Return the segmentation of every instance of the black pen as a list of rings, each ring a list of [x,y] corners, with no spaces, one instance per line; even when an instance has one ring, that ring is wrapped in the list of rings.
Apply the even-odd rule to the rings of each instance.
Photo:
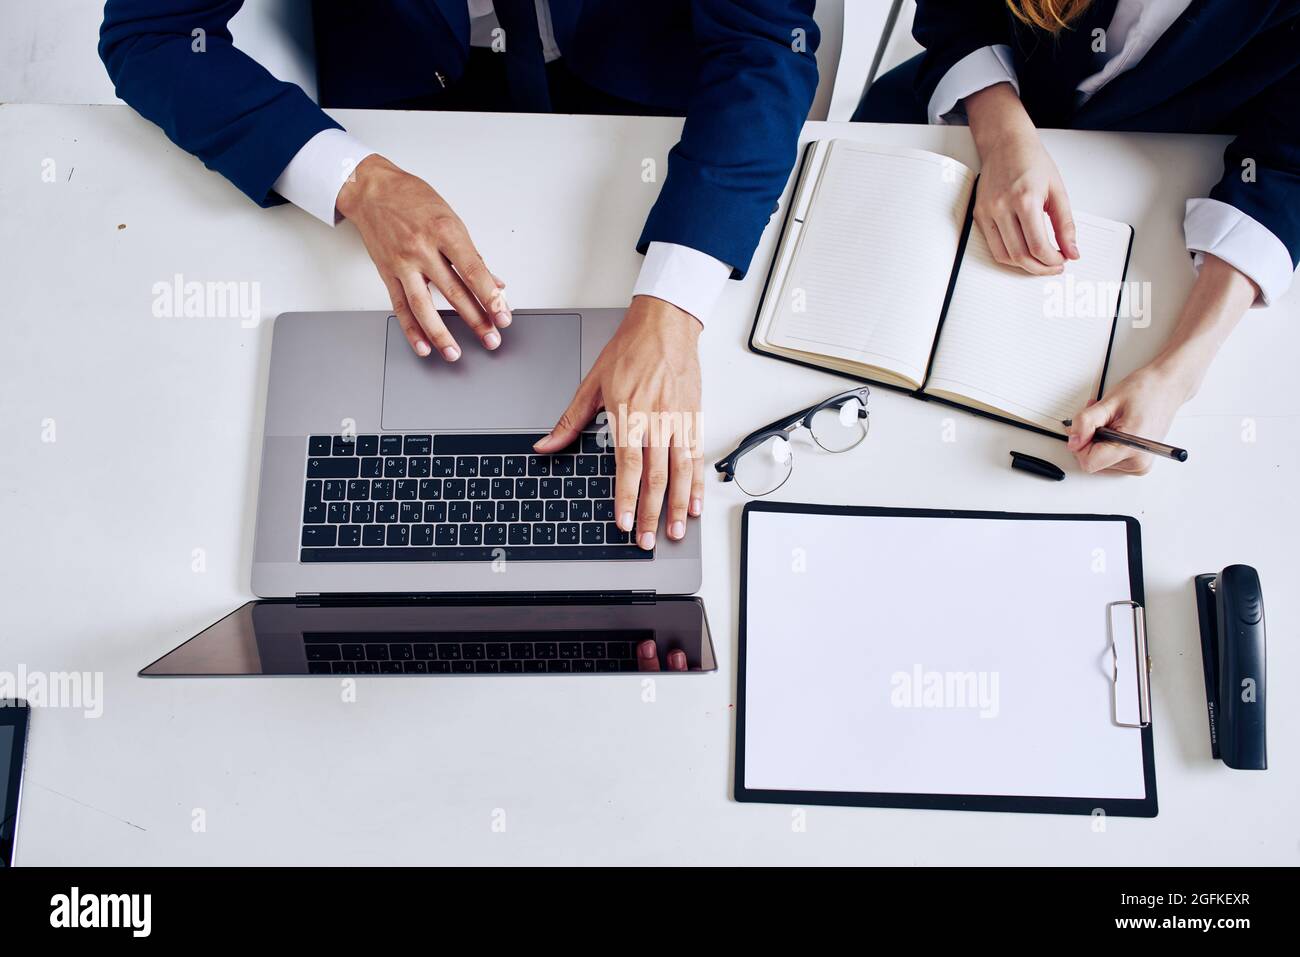
[[[1105,441],[1115,443],[1181,462],[1187,461],[1188,455],[1187,450],[1106,427],[1098,427],[1094,434],[1094,441]],[[1062,420],[1063,425],[1068,428],[1072,425],[1072,420]]]

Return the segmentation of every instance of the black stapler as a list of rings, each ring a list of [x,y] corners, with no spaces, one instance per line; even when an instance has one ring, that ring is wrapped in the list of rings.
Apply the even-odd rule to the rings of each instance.
[[[1220,573],[1197,575],[1195,581],[1206,688],[1212,755],[1233,769],[1266,770],[1266,642],[1262,591],[1257,571],[1253,567],[1239,564],[1226,567]]]

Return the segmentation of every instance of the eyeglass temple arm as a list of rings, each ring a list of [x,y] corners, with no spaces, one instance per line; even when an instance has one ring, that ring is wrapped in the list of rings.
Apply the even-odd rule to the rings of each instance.
[[[781,418],[755,430],[742,439],[732,451],[722,459],[715,463],[715,470],[724,474],[727,480],[732,479],[732,470],[736,459],[760,439],[774,433],[783,431],[804,418],[813,407],[809,407],[798,412]]]

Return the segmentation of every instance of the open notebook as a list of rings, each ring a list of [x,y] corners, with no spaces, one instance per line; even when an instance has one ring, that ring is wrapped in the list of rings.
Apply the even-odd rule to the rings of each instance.
[[[1068,263],[1062,276],[1036,277],[993,261],[980,229],[971,228],[976,172],[948,157],[926,151],[836,139],[814,142],[808,148],[751,337],[751,349],[932,398],[1055,435],[1065,434],[1061,423],[1101,393],[1134,230],[1130,226],[1074,210],[1080,259]]]

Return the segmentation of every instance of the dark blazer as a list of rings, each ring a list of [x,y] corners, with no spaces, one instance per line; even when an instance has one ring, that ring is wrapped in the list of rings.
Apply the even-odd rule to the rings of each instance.
[[[926,50],[917,77],[917,96],[926,104],[943,76],[961,59],[982,46],[1008,44],[1016,65],[1022,101],[1038,126],[1084,129],[1220,133],[1236,134],[1225,153],[1225,172],[1210,196],[1238,208],[1265,226],[1287,246],[1294,267],[1300,260],[1300,0],[1193,0],[1187,10],[1134,68],[1114,78],[1078,109],[1074,106],[1073,88],[1097,69],[1090,48],[1093,28],[1109,25],[1117,0],[1098,0],[1078,26],[1054,39],[1015,20],[1002,0],[919,0],[913,33]],[[1254,177],[1243,176],[1244,164],[1254,169]]]
[[[683,244],[730,263],[742,277],[794,163],[798,135],[816,89],[814,0],[550,0],[554,30],[568,68],[588,84],[616,96],[687,116],[680,142],[670,151],[667,175],[637,244],[642,252],[652,240]],[[297,86],[279,81],[233,46],[227,24],[243,0],[107,0],[98,50],[121,98],[263,207],[283,201],[271,188],[292,157],[316,132],[340,127]],[[468,56],[470,27],[466,0],[368,0],[360,4],[322,1],[313,5],[321,102],[328,107],[380,107],[431,93],[462,75]],[[205,30],[206,53],[192,52],[194,30]]]

